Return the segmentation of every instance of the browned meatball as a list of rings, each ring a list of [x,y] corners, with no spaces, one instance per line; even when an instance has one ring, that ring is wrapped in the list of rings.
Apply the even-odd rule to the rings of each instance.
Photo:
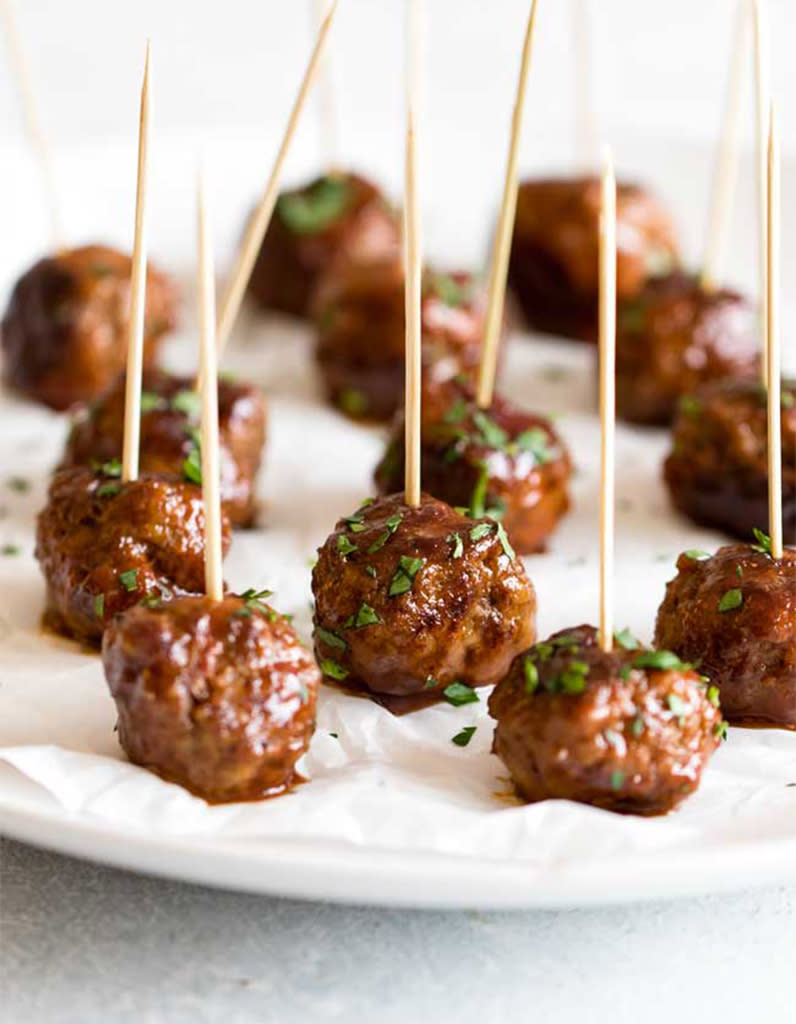
[[[717,528],[743,539],[752,539],[754,527],[769,530],[768,485],[767,395],[765,388],[753,379],[729,378],[708,384],[682,399],[674,424],[672,450],[665,462],[664,477],[676,507],[700,525]],[[783,525],[784,535],[788,542],[796,542],[796,382],[783,381],[781,408]]]
[[[216,602],[205,596],[185,597],[153,607],[134,606],[110,624],[104,636],[102,656],[106,679],[117,708],[119,741],[130,760],[214,803],[259,799],[285,791],[297,780],[295,764],[307,749],[314,731],[319,673],[311,655],[301,646],[289,622],[262,601],[261,595],[249,594]]]
[[[729,376],[757,379],[760,374],[759,320],[755,308],[738,293],[727,290],[705,292],[693,276],[678,272],[651,281],[636,298],[619,307],[616,346],[616,395],[618,416],[628,421],[652,425],[668,425],[673,418],[680,398],[693,392],[702,384]]]
[[[405,506],[402,494],[377,499],[341,521],[321,548],[313,574],[315,651],[323,673],[351,688],[379,695],[438,697],[454,681],[471,687],[492,684],[504,674],[514,656],[535,638],[535,592],[521,562],[515,556],[500,525],[489,519],[471,520],[426,494],[417,508]]]
[[[0,328],[4,360],[3,376],[7,386],[54,409],[63,410],[78,403],[92,400],[113,383],[125,365],[128,341],[131,264],[130,256],[107,247],[95,245],[59,252],[36,263],[16,282]],[[176,325],[176,290],[168,278],[150,266],[147,275],[144,362],[153,363],[161,338]]]
[[[725,731],[716,689],[670,651],[644,649],[624,632],[610,654],[600,651],[597,630],[588,625],[556,633],[518,657],[489,699],[489,713],[497,720],[492,751],[504,762],[521,797],[529,802],[551,799],[568,799],[623,813],[650,815],[667,813],[698,788],[703,770]]]
[[[201,592],[204,588],[204,509],[201,490],[193,484],[149,476],[124,484],[118,479],[119,464],[112,464],[99,471],[83,468],[62,469],[53,476],[46,506],[38,516],[36,554],[47,585],[45,623],[56,631],[83,641],[98,643],[107,624],[116,614],[145,599]],[[229,547],[229,522],[223,517],[224,551]]]
[[[421,476],[427,492],[455,507],[467,507],[475,519],[486,514],[501,521],[514,548],[522,555],[542,550],[569,505],[568,486],[572,465],[568,451],[548,419],[521,410],[496,394],[488,411],[477,408],[472,389],[464,383],[453,382],[429,396],[422,409]],[[380,493],[394,493],[404,485],[404,424],[398,423],[374,477]]]
[[[281,311],[298,316],[308,316],[314,292],[321,276],[336,262],[351,260],[364,262],[397,252],[400,244],[399,224],[396,215],[376,186],[356,174],[342,173],[323,176],[297,190],[285,193],[280,197],[254,267],[249,285],[249,292],[262,307]]]
[[[596,176],[567,179],[541,179],[520,184],[508,280],[529,324],[542,331],[596,342],[598,317],[600,182]],[[620,300],[635,296],[651,276],[667,272],[678,262],[676,232],[668,213],[654,196],[637,185],[619,184],[617,196],[617,292]]]
[[[200,401],[192,378],[175,376],[159,370],[147,370],[143,379],[140,452],[141,472],[182,479],[186,475],[195,482],[200,478],[200,465],[196,454],[200,409]],[[256,514],[256,483],[266,432],[266,406],[262,393],[252,385],[221,379],[218,389],[222,503],[232,525],[243,527],[251,525]],[[121,457],[124,431],[125,380],[123,375],[109,391],[89,407],[78,414],[71,430],[62,462],[63,466],[90,465]]]
[[[756,722],[796,729],[796,550],[786,548],[782,559],[774,560],[768,553],[768,538],[760,533],[758,545],[735,544],[720,548],[713,556],[695,550],[679,555],[676,578],[669,582],[657,617],[656,643],[671,649],[683,658],[699,663],[700,669],[719,687],[724,715],[731,722]]]
[[[350,416],[375,420],[390,420],[402,403],[404,390],[405,314],[404,271],[398,259],[368,264],[349,264],[326,277],[319,290],[315,308],[318,334],[316,356],[330,400]],[[474,380],[479,365],[485,320],[485,296],[470,275],[462,273],[448,274],[425,271],[422,302],[423,390],[430,390],[460,375]]]

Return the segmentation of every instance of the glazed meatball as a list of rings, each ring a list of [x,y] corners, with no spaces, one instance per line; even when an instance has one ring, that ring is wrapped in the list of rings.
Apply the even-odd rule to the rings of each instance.
[[[650,282],[635,299],[619,307],[616,346],[616,388],[617,416],[631,422],[652,425],[668,425],[675,415],[679,399],[708,382],[729,376],[758,379],[760,375],[759,321],[755,308],[738,293],[726,290],[705,292],[694,277],[678,272]]]
[[[598,321],[600,182],[596,176],[570,179],[542,179],[520,184],[509,269],[509,283],[529,325],[544,332],[596,342]],[[676,233],[670,217],[655,197],[637,185],[619,184],[617,195],[617,294],[621,300],[635,296],[651,276],[667,272],[677,263]]]
[[[201,490],[193,484],[148,476],[123,484],[118,478],[120,466],[115,462],[98,471],[82,467],[56,471],[49,492],[47,504],[38,517],[36,555],[46,582],[45,624],[59,633],[98,645],[104,629],[116,614],[143,600],[200,592],[204,589],[204,509]],[[229,523],[225,516],[223,522],[224,550],[229,547]]]
[[[700,551],[689,551],[678,557],[676,577],[668,583],[665,597],[657,616],[656,643],[670,648],[683,658],[695,662],[720,690],[722,709],[729,722],[755,722],[796,729],[796,550],[786,548],[782,559],[772,559],[767,537],[759,532],[757,545],[733,544],[721,548],[712,556]]]
[[[316,356],[328,396],[333,404],[352,417],[383,421],[391,419],[404,400],[405,292],[403,268],[397,259],[378,263],[348,265],[325,279],[319,290],[316,305],[317,346]],[[485,319],[485,295],[469,274],[443,274],[428,270],[424,273],[422,299],[422,369],[424,393],[460,375],[474,380],[478,370]]]
[[[180,598],[166,604],[133,607],[109,625],[104,637],[102,655],[106,679],[117,708],[119,742],[130,760],[214,803],[259,799],[283,792],[298,780],[295,764],[307,749],[314,731],[319,673],[311,655],[302,647],[288,621],[263,602],[260,595],[229,596],[219,603],[203,596]]]
[[[569,506],[568,487],[572,464],[567,449],[547,419],[523,411],[495,394],[489,410],[478,409],[471,387],[456,381],[438,391],[422,406],[421,477],[427,492],[455,507],[467,507],[475,519],[486,514],[501,521],[514,548],[522,555],[540,551]],[[386,452],[375,473],[376,486],[383,495],[399,491],[404,482],[404,425],[398,422]]]
[[[180,377],[156,370],[147,370],[143,378],[140,450],[140,464],[142,472],[182,479],[185,474],[195,481],[200,478],[200,467],[196,453],[201,403],[192,378]],[[252,525],[256,510],[256,484],[266,432],[266,406],[262,393],[252,385],[220,379],[218,389],[219,429],[221,464],[221,495],[224,508],[233,526],[246,527]],[[62,466],[89,465],[121,457],[124,432],[125,380],[123,375],[111,389],[89,407],[78,413],[68,438]]]
[[[754,379],[729,378],[706,385],[682,400],[674,423],[672,448],[664,467],[664,478],[676,507],[698,524],[719,529],[742,539],[750,540],[756,527],[769,530],[767,399],[766,389]],[[796,542],[796,381],[782,383],[782,466],[783,530],[786,540]]]
[[[417,508],[405,506],[402,494],[377,499],[341,521],[321,548],[313,574],[315,652],[324,674],[348,687],[378,695],[438,697],[454,681],[471,687],[492,684],[504,674],[515,655],[535,638],[535,591],[521,563],[515,556],[500,525],[489,519],[471,520],[426,494]]]
[[[492,692],[488,709],[497,722],[492,749],[507,767],[519,795],[529,803],[549,799],[568,799],[618,812],[648,815],[665,814],[697,789],[704,768],[726,729],[718,708],[718,690],[670,652],[645,650],[625,633],[609,654],[601,651],[596,630],[588,625],[556,633],[516,658],[508,674]]]
[[[128,344],[131,260],[127,255],[105,246],[88,246],[62,251],[39,261],[19,279],[13,290],[0,329],[4,359],[3,378],[8,387],[59,411],[81,402],[90,401],[112,384],[125,365]],[[161,339],[176,323],[176,291],[169,278],[150,267],[147,273],[144,362],[153,363]]]
[[[364,262],[397,252],[400,244],[399,224],[396,215],[376,186],[356,174],[335,174],[324,176],[297,190],[285,193],[279,199],[252,273],[248,291],[260,306],[302,317],[309,316],[312,298],[320,277],[336,262],[352,260]]]

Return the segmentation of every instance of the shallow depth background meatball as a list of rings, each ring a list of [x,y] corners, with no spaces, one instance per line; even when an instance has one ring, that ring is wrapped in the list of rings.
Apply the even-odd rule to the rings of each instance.
[[[707,382],[729,376],[758,379],[760,375],[759,317],[755,308],[739,294],[728,290],[705,292],[694,277],[680,272],[650,282],[636,298],[619,308],[616,348],[617,415],[628,421],[654,425],[667,425],[675,415],[679,399]]]
[[[507,766],[519,794],[530,803],[546,799],[569,799],[620,812],[647,815],[666,813],[697,789],[703,770],[724,732],[716,690],[669,651],[646,651],[624,632],[610,654],[600,651],[597,630],[590,626],[581,626],[557,633],[518,657],[489,699],[489,712],[497,721],[492,749]]]
[[[677,563],[677,576],[669,583],[657,616],[656,643],[670,648],[683,658],[694,662],[719,687],[723,712],[729,721],[757,721],[796,729],[796,549],[786,549],[782,560],[775,561],[765,552],[766,538],[761,535],[763,543],[754,547],[742,544],[723,546],[712,556],[696,551],[681,554]]]
[[[62,251],[39,261],[16,282],[0,328],[4,359],[3,374],[6,385],[58,411],[96,397],[112,383],[125,366],[128,340],[131,263],[130,256],[101,245]],[[168,277],[150,267],[147,274],[144,359],[148,364],[154,360],[160,339],[176,325],[176,290]]]
[[[488,514],[502,521],[512,545],[522,554],[540,551],[570,505],[567,488],[572,466],[569,453],[548,419],[521,410],[496,394],[488,411],[477,408],[472,389],[465,384],[452,382],[429,396],[422,409],[421,476],[427,492],[455,507],[468,507],[475,518]],[[404,483],[404,424],[399,422],[374,476],[379,492],[387,494],[399,491]]]
[[[380,498],[341,521],[321,548],[313,574],[315,651],[324,674],[352,688],[393,695],[439,695],[453,681],[472,686],[492,684],[505,673],[513,657],[535,637],[535,592],[521,562],[515,557],[500,526],[491,520],[471,520],[425,494],[418,509],[405,506],[402,495]]]
[[[358,175],[342,173],[324,176],[295,191],[283,193],[278,202],[253,270],[248,291],[261,306],[300,316],[309,315],[313,295],[321,275],[338,261],[378,259],[398,251],[401,242],[397,216],[375,185]]]
[[[295,764],[308,747],[314,731],[319,673],[310,653],[302,647],[287,620],[264,603],[261,596],[250,594],[217,602],[205,597],[182,598],[154,607],[136,606],[110,624],[103,640],[103,662],[106,678],[117,708],[119,741],[131,761],[150,769],[213,803],[256,799],[282,792],[297,780]]]
[[[752,539],[754,527],[769,530],[767,446],[767,413],[766,390],[754,379],[728,378],[705,386],[682,400],[674,423],[672,450],[665,462],[664,477],[676,507],[699,524],[720,529],[743,539]],[[784,535],[788,543],[796,543],[796,383],[784,381],[782,385],[782,482]]]
[[[147,370],[143,380],[140,448],[140,464],[142,472],[200,480],[200,465],[196,453],[201,403],[192,378],[178,377],[158,370]],[[221,494],[225,510],[234,526],[250,526],[256,513],[256,478],[260,465],[266,430],[266,409],[264,396],[256,387],[224,378],[219,381],[218,396],[221,466]],[[89,465],[121,457],[124,430],[125,380],[122,376],[111,389],[76,418],[68,439],[62,465]]]
[[[596,342],[598,299],[598,239],[600,204],[600,181],[595,177],[565,179],[540,179],[520,184],[509,270],[509,283],[529,325],[542,331]],[[619,184],[617,195],[617,292],[620,300],[636,295],[650,276],[668,272],[677,261],[676,231],[667,212],[653,195],[636,185]]]
[[[405,292],[403,269],[399,259],[367,264],[349,264],[327,277],[319,289],[315,309],[318,334],[316,356],[328,395],[332,403],[351,416],[382,420],[392,418],[404,398]],[[423,280],[422,315],[423,347],[423,391],[429,391],[460,375],[475,380],[480,358],[485,319],[485,295],[472,276],[462,273],[445,274],[426,269]]]
[[[201,490],[193,484],[146,476],[122,485],[117,464],[106,467],[112,476],[84,468],[62,469],[55,473],[45,507],[38,516],[36,552],[46,583],[45,624],[57,631],[80,640],[98,643],[108,622],[118,613],[147,598],[201,592],[204,588],[204,509]],[[229,547],[229,522],[223,517],[224,551]]]

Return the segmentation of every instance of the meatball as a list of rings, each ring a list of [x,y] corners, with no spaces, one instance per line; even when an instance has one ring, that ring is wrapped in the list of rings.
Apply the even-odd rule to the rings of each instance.
[[[500,525],[489,519],[471,520],[426,494],[417,508],[405,506],[402,494],[377,499],[341,521],[321,548],[313,574],[315,651],[323,673],[353,689],[378,695],[438,697],[454,682],[472,687],[491,684],[504,675],[514,656],[535,638],[535,592],[521,562],[515,556]]]
[[[321,275],[337,262],[346,260],[367,261],[397,252],[400,245],[399,223],[396,215],[376,186],[359,175],[344,173],[323,176],[297,190],[285,193],[280,197],[251,275],[248,291],[260,306],[303,317],[309,316],[312,298]]]
[[[318,334],[316,356],[328,395],[333,404],[352,417],[388,421],[404,401],[405,293],[403,268],[398,260],[366,264],[349,264],[328,276],[319,289],[315,309]],[[474,380],[479,366],[486,311],[485,295],[468,273],[443,274],[428,270],[424,273],[422,299],[422,371],[424,392],[459,376]]]
[[[616,389],[617,415],[628,421],[651,425],[668,425],[675,415],[679,399],[708,382],[729,376],[760,379],[759,321],[755,308],[738,293],[727,290],[705,291],[694,277],[678,272],[651,281],[636,298],[619,307],[616,346]]]
[[[36,552],[46,583],[45,623],[57,632],[97,645],[107,624],[116,614],[143,600],[200,592],[204,590],[204,508],[201,490],[193,484],[148,476],[124,484],[118,479],[119,463],[112,463],[97,471],[81,467],[56,471],[50,487],[47,504],[38,517]],[[224,550],[229,546],[229,522],[224,516]]]
[[[758,532],[758,545],[734,544],[720,548],[713,556],[695,550],[679,555],[676,577],[669,582],[656,621],[656,643],[674,650],[681,657],[695,662],[719,689],[724,714],[730,722],[748,722],[796,728],[796,549],[785,549],[782,559],[772,559],[767,536]]]
[[[156,370],[147,370],[143,379],[140,450],[140,465],[143,472],[182,479],[186,472],[194,480],[200,479],[200,466],[195,454],[201,404],[192,378],[180,377]],[[252,385],[220,379],[218,389],[222,503],[233,526],[251,526],[256,514],[256,483],[266,432],[266,406],[262,393]],[[125,380],[122,375],[113,387],[92,405],[78,413],[68,438],[62,466],[89,465],[121,457],[124,431]]]
[[[102,658],[106,679],[117,708],[119,742],[130,760],[214,803],[258,799],[285,791],[298,779],[295,764],[307,749],[315,727],[317,695],[320,675],[311,655],[302,647],[288,621],[263,602],[264,595],[250,593],[216,602],[205,596],[183,597],[166,604],[133,607],[110,624],[103,639]]]
[[[596,176],[570,179],[541,179],[520,184],[509,268],[509,283],[529,325],[541,331],[596,342],[598,330],[600,180]],[[635,296],[651,276],[667,272],[676,264],[678,256],[675,228],[667,212],[653,195],[636,185],[620,184],[617,193],[617,293],[621,300]]]
[[[436,391],[422,407],[421,477],[428,492],[455,507],[467,507],[475,519],[486,514],[501,521],[514,548],[523,555],[543,550],[548,538],[569,507],[568,486],[572,465],[567,449],[547,419],[521,410],[496,394],[488,410],[478,409],[471,387],[456,381]],[[374,478],[382,494],[396,493],[404,484],[404,423],[398,423]]]
[[[0,327],[4,364],[3,376],[7,386],[58,411],[81,402],[90,401],[112,384],[125,365],[128,344],[131,261],[129,255],[98,245],[60,251],[36,263],[16,283]],[[176,325],[176,290],[169,278],[150,267],[147,273],[144,362],[153,363],[161,338]]]
[[[751,540],[754,528],[769,529],[767,399],[766,389],[754,379],[727,379],[708,384],[682,399],[674,424],[672,449],[664,465],[664,478],[676,507],[698,524],[723,530],[742,539]],[[784,381],[782,385],[782,465],[783,531],[787,539],[796,541],[796,381]]]
[[[488,709],[497,722],[492,749],[508,768],[517,791],[524,800],[567,799],[623,813],[650,815],[666,813],[697,789],[704,767],[726,730],[718,706],[718,691],[670,651],[645,649],[624,632],[610,653],[601,652],[596,628],[581,626],[557,633],[516,658],[508,674],[492,692]]]

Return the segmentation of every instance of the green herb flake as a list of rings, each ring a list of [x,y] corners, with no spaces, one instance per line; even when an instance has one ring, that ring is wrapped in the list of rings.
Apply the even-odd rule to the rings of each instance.
[[[714,735],[721,741],[726,741],[728,737],[728,723],[723,719],[714,725],[713,730]]]
[[[198,485],[202,485],[202,471],[200,446],[195,442],[183,464],[183,475],[188,481]]]
[[[347,647],[346,641],[335,633],[317,625],[314,631],[315,637],[328,646],[344,651]]]
[[[692,668],[692,664],[683,662],[675,653],[665,650],[645,651],[636,657],[631,664],[633,668],[663,671],[687,671]]]
[[[466,747],[469,743],[477,728],[476,726],[468,726],[463,728],[460,732],[453,736],[451,742],[460,747]]]
[[[497,524],[493,522],[484,522],[478,524],[470,530],[469,536],[472,541],[478,541],[489,535],[496,527]]]
[[[614,640],[619,646],[625,650],[636,650],[640,649],[642,645],[628,629],[624,629],[614,633]]]
[[[446,537],[446,541],[454,546],[451,557],[455,559],[461,558],[464,550],[462,536],[458,533],[455,532],[450,534]]]
[[[146,413],[164,408],[165,402],[163,398],[155,392],[143,390],[140,396],[140,407],[141,413]]]
[[[460,397],[453,402],[443,417],[443,422],[447,425],[456,425],[460,423],[465,419],[468,409],[468,404],[465,399]]]
[[[707,690],[707,699],[714,707],[718,708],[720,705],[720,693],[718,687],[714,685],[710,685]]]
[[[340,534],[337,538],[337,548],[339,553],[345,558],[358,550],[356,545],[351,542],[345,534]]]
[[[553,460],[555,453],[555,448],[551,446],[548,433],[542,427],[534,427],[520,433],[513,442],[518,450],[532,454],[537,465],[543,465]]]
[[[96,495],[101,498],[113,496],[117,495],[121,489],[121,481],[106,481],[97,488]]]
[[[688,706],[682,698],[675,694],[668,694],[666,698],[666,703],[670,712],[679,719],[681,724],[683,723],[685,716],[689,710]]]
[[[626,773],[618,770],[611,771],[610,784],[612,791],[617,792],[622,788],[626,778]]]
[[[0,554],[7,557],[20,555],[21,551],[21,546],[14,544],[8,543],[1,546],[0,549]]]
[[[93,463],[93,467],[103,476],[111,478],[120,478],[122,474],[122,465],[120,460],[115,457],[103,463]]]
[[[502,523],[498,522],[496,527],[498,539],[506,556],[513,560],[516,556],[515,552],[510,543],[507,533]]]
[[[436,273],[431,276],[430,289],[446,306],[457,307],[464,305],[467,300],[467,290],[460,285],[452,276],[447,274]]]
[[[383,624],[383,621],[376,611],[366,602],[362,602],[353,620],[352,626],[357,629],[378,624]]]
[[[414,558],[402,555],[399,559],[399,564],[391,581],[388,592],[388,596],[392,597],[401,595],[411,590],[415,577],[426,562],[425,558]]]
[[[554,687],[569,695],[578,695],[583,693],[586,688],[586,678],[589,672],[589,667],[587,663],[575,660],[570,662],[553,683]]]
[[[750,546],[753,550],[771,557],[772,553],[772,544],[770,536],[757,528],[753,528],[753,534],[757,543]]]
[[[480,698],[474,689],[470,686],[460,682],[454,681],[443,690],[443,694],[448,702],[454,706],[460,706],[471,703],[479,702]]]
[[[370,578],[377,579],[377,574],[376,569],[371,565],[367,565],[364,567],[364,571]]]
[[[105,603],[105,598],[104,594],[97,594],[93,600],[93,610],[96,617],[102,619],[104,615]]]
[[[126,591],[131,592],[136,590],[137,586],[137,569],[133,569],[120,573],[119,580]]]
[[[273,595],[273,591],[266,589],[257,590],[254,588],[249,588],[239,595],[244,602],[245,608],[250,611],[255,610],[267,615],[271,621],[274,621],[274,615],[273,610],[267,607],[263,602]]]
[[[177,392],[171,399],[170,404],[172,410],[182,413],[190,419],[198,420],[201,412],[201,399],[198,393],[191,390],[185,389]]]
[[[487,464],[483,462],[479,465],[478,476],[471,497],[468,513],[470,518],[477,519],[482,518],[485,513],[486,496],[489,478],[489,472]]]
[[[385,524],[386,528],[385,532],[378,537],[367,549],[367,553],[371,554],[383,548],[397,530],[403,519],[402,514],[396,513],[387,520]]]
[[[539,675],[538,670],[531,657],[525,656],[523,663],[523,667],[525,683],[525,691],[528,696],[532,695],[538,687],[539,683]]]
[[[709,552],[698,549],[689,549],[684,552],[684,556],[693,561],[704,561],[709,559],[713,556]]]
[[[718,607],[719,612],[723,613],[737,609],[741,607],[743,603],[743,596],[742,591],[738,588],[732,588],[724,593],[719,602]]]
[[[633,720],[630,727],[632,736],[637,739],[641,737],[645,730],[645,722],[642,715],[638,714]]]
[[[480,436],[477,440],[489,447],[502,449],[508,441],[508,434],[497,424],[480,409],[473,414],[473,421],[480,432]]]
[[[320,668],[323,675],[336,680],[342,681],[349,675],[349,671],[338,662],[333,659],[323,659],[320,663]]]
[[[298,235],[309,235],[321,232],[342,216],[348,206],[350,195],[350,187],[349,182],[338,177],[325,176],[303,190],[285,193],[281,195],[277,203],[277,213],[290,231]]]
[[[436,688],[437,684],[437,680],[431,676],[427,676],[424,682],[424,689],[432,689]]]

